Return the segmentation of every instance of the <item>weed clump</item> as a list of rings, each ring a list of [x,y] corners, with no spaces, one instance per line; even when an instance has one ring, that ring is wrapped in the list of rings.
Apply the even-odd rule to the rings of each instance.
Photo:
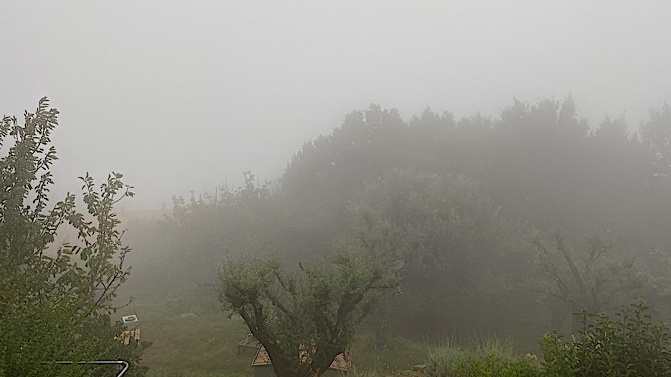
[[[449,341],[442,346],[430,349],[425,371],[431,377],[478,377],[482,376],[501,377],[533,377],[540,376],[540,372],[536,366],[532,364],[533,359],[528,357],[522,358],[515,355],[513,344],[510,340],[501,340],[494,337],[476,341],[471,347],[462,348]]]
[[[606,315],[592,316],[582,313],[582,329],[577,336],[572,336],[570,341],[565,341],[556,334],[546,334],[540,343],[544,359],[543,364],[545,375],[557,377],[610,376],[643,376],[654,377],[671,375],[671,345],[668,330],[665,325],[652,323],[645,313],[649,306],[642,301],[637,304],[632,305],[633,309],[623,309],[612,319]]]

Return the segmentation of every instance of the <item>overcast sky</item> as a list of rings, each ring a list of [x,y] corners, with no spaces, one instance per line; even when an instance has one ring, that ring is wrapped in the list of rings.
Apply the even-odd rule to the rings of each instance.
[[[349,112],[375,103],[387,108],[398,108],[405,120],[429,106],[436,111],[450,111],[459,117],[475,114],[496,115],[515,98],[533,103],[541,98],[573,95],[580,115],[596,126],[606,114],[618,116],[624,113],[629,124],[636,126],[652,109],[671,101],[671,1],[539,1],[219,1],[22,1],[0,0],[0,115],[18,115],[35,108],[39,98],[46,95],[61,112],[60,125],[54,138],[60,157],[56,171],[59,190],[77,190],[76,177],[88,171],[103,179],[108,171],[122,171],[139,196],[124,206],[151,209],[169,206],[171,196],[211,190],[218,185],[240,183],[243,171],[250,170],[262,179],[276,181],[301,144],[338,126]]]

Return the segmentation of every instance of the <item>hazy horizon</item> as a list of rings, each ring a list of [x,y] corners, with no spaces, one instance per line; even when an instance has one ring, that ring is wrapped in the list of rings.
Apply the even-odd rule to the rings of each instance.
[[[547,97],[563,98],[570,93],[578,106],[577,111],[593,128],[606,116],[624,116],[632,128],[671,98],[671,2],[645,1],[606,2],[466,1],[273,2],[155,1],[98,3],[79,1],[60,3],[41,1],[7,2],[0,5],[0,85],[0,114],[22,116],[24,110],[33,111],[40,97],[49,96],[52,105],[60,110],[60,125],[53,137],[60,158],[54,169],[58,188],[53,196],[79,189],[77,177],[88,171],[100,182],[110,170],[125,173],[127,183],[136,187],[137,198],[123,203],[125,208],[156,209],[170,205],[170,196],[209,191],[222,184],[240,184],[243,171],[250,170],[261,180],[276,180],[303,143],[337,127],[349,111],[366,108],[372,103],[399,110],[404,120],[428,107],[463,117],[478,113],[495,116],[516,99],[532,103]]]

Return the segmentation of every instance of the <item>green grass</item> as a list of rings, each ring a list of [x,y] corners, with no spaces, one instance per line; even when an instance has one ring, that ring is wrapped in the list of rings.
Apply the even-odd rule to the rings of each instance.
[[[525,375],[537,375],[540,364],[530,355],[524,357],[518,352],[512,340],[508,338],[504,339],[493,336],[475,336],[464,342],[457,342],[448,338],[443,344],[430,347],[427,355],[426,370],[427,374],[434,377],[451,376],[458,374],[469,375],[468,371],[477,375],[490,376],[489,372],[500,373],[495,375]],[[513,374],[504,374],[509,372]]]
[[[143,340],[152,342],[152,346],[144,353],[143,364],[149,367],[148,377],[212,377],[216,376],[253,377],[251,363],[255,353],[247,349],[238,355],[237,344],[247,336],[248,330],[241,319],[228,317],[221,309],[215,296],[206,288],[194,285],[167,293],[154,291],[134,291],[136,299],[129,307],[122,310],[119,315],[135,313],[140,317]],[[460,341],[449,340],[438,346],[431,346],[423,342],[416,342],[400,337],[390,337],[384,346],[377,345],[374,335],[362,331],[357,336],[352,348],[353,370],[350,377],[413,376],[419,374],[410,372],[415,365],[426,364],[426,371],[435,375],[448,375],[445,371],[452,371],[459,362],[469,356],[483,357],[492,354],[505,359],[517,358],[512,341],[493,337],[471,336]]]
[[[447,376],[453,373],[459,365],[463,362],[470,356],[470,352],[456,345],[454,342],[447,339],[444,343],[439,346],[430,347],[427,356],[426,368],[430,375],[435,376]]]
[[[207,289],[193,285],[170,293],[151,291],[134,291],[135,300],[130,306],[121,310],[118,315],[137,314],[141,322],[142,340],[151,341],[153,345],[145,352],[142,363],[150,368],[148,377],[212,377],[216,376],[249,377],[253,375],[251,363],[255,353],[249,349],[239,355],[237,351],[237,343],[246,337],[248,330],[240,318],[230,318],[221,310],[215,297],[209,293]],[[403,370],[410,370],[415,365],[425,362],[428,348],[423,344],[400,338],[391,338],[385,346],[376,346],[373,335],[359,334],[352,348],[353,364],[354,370],[351,376],[383,376],[393,375]]]
[[[224,373],[229,375],[252,376],[252,371],[250,365],[254,355],[249,352],[237,355],[237,343],[246,336],[246,332],[241,321],[227,318],[224,313],[183,318],[179,317],[166,317],[153,321],[147,320],[143,328],[143,338],[152,341],[152,345],[146,353],[144,359],[145,364],[153,370],[183,372],[183,375],[213,376],[217,373]],[[150,376],[161,376],[161,374],[151,372]],[[201,374],[194,374],[196,371]]]
[[[379,346],[375,344],[374,336],[369,334],[360,334],[353,345],[352,350],[353,367],[355,375],[372,376],[383,376],[396,374],[400,371],[412,370],[413,366],[424,363],[427,356],[427,348],[424,344],[411,341],[407,339],[395,337],[388,340],[387,344],[383,346]]]
[[[224,312],[219,310],[215,298],[207,294],[203,288],[197,287],[189,288],[168,294],[148,291],[133,292],[136,298],[132,304],[123,310],[121,314],[136,313],[141,321],[142,340],[153,342],[143,357],[143,364],[150,368],[148,377],[217,376],[243,376],[248,377],[254,375],[250,364],[255,354],[248,352],[237,355],[237,343],[246,337],[247,331],[242,320],[228,318]]]

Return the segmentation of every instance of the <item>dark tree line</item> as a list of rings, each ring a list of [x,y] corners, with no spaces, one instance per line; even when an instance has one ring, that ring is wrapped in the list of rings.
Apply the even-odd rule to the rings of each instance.
[[[605,311],[635,295],[643,295],[664,306],[669,285],[662,272],[668,264],[669,226],[671,222],[671,202],[669,198],[671,159],[671,106],[653,111],[637,132],[631,132],[622,118],[605,118],[596,128],[579,117],[572,97],[544,100],[532,105],[518,100],[495,117],[477,115],[457,120],[448,112],[436,113],[429,108],[405,122],[397,112],[374,105],[365,110],[352,112],[332,132],[308,142],[294,155],[275,190],[247,175],[245,187],[223,190],[212,195],[188,200],[177,199],[171,220],[164,224],[180,249],[171,256],[175,261],[200,266],[199,280],[215,279],[219,262],[233,255],[273,255],[291,269],[302,263],[319,260],[335,244],[349,243],[380,257],[402,261],[401,294],[387,296],[385,309],[376,314],[375,325],[384,325],[384,331],[410,332],[419,337],[457,329],[505,329],[516,333],[548,331],[552,316],[555,325],[564,323],[556,319],[580,306],[597,305],[593,308]],[[626,281],[626,290],[611,289]]]
[[[368,110],[354,112],[346,117],[344,123],[330,134],[305,144],[302,150],[295,155],[282,178],[282,192],[288,197],[321,202],[340,209],[367,182],[378,178],[384,171],[395,168],[409,168],[432,173],[462,174],[479,182],[507,217],[516,217],[540,226],[570,227],[577,230],[592,227],[609,227],[644,235],[650,240],[657,240],[666,229],[663,221],[653,221],[655,217],[664,216],[671,205],[665,195],[669,182],[669,131],[671,127],[669,106],[653,111],[650,119],[643,123],[639,132],[630,134],[623,119],[605,118],[598,127],[592,127],[578,117],[573,99],[568,97],[560,101],[550,99],[531,105],[518,101],[502,111],[498,118],[475,116],[458,120],[448,113],[438,114],[428,109],[404,123],[396,111],[372,106]]]

